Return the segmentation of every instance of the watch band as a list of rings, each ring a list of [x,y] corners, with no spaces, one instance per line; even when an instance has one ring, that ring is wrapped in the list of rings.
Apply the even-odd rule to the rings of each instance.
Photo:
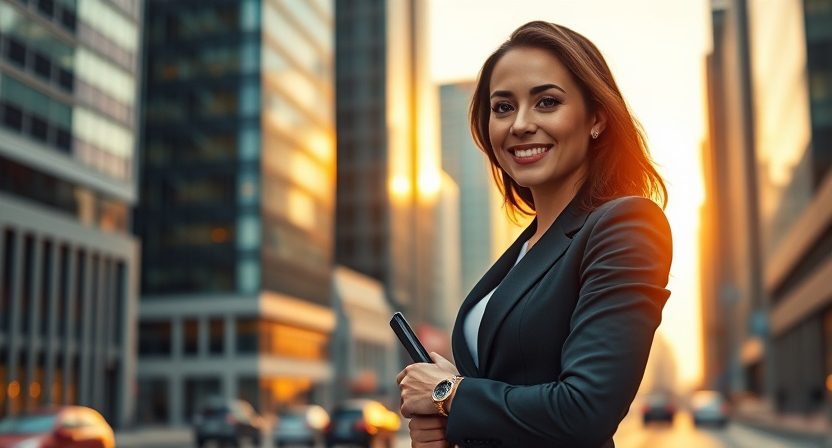
[[[450,378],[451,384],[451,390],[449,394],[443,400],[433,401],[440,415],[448,418],[448,414],[445,408],[445,402],[452,396],[453,396],[456,389],[463,378],[462,376],[456,375]]]

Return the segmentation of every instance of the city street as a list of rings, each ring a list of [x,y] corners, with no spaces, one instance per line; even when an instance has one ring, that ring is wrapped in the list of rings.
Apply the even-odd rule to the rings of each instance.
[[[817,444],[777,437],[761,431],[733,422],[724,428],[699,428],[695,427],[689,414],[681,413],[676,416],[673,424],[652,423],[646,427],[637,419],[625,420],[615,437],[616,448],[651,448],[655,447],[682,448],[819,448]]]
[[[645,427],[637,416],[629,417],[622,423],[615,437],[616,448],[828,448],[821,444],[775,436],[735,422],[721,429],[711,428],[695,428],[688,413],[680,413],[676,417],[672,425],[656,423]],[[119,448],[181,448],[193,445],[189,431],[176,431],[166,432],[156,431],[152,433],[133,434],[128,437],[119,435]],[[410,448],[410,442],[406,433],[401,433],[398,437],[394,448]]]

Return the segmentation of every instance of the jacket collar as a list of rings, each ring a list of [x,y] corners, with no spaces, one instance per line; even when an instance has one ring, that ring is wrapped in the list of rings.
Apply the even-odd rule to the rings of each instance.
[[[568,205],[551,226],[517,265],[516,269],[512,269],[524,244],[535,233],[537,226],[536,217],[473,288],[462,304],[454,326],[452,344],[455,360],[462,375],[475,376],[483,376],[488,365],[490,354],[490,348],[502,322],[519,300],[557,261],[568,247],[574,234],[582,227],[588,214],[582,207],[584,195],[582,189]],[[479,328],[478,344],[479,368],[477,368],[464,337],[464,320],[471,308],[494,288],[497,288],[487,305]]]

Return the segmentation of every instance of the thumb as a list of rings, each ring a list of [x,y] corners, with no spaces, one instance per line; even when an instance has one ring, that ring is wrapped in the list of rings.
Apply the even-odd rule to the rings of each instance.
[[[431,358],[437,366],[444,370],[450,371],[456,374],[460,373],[459,372],[455,365],[441,355],[435,352],[430,352],[430,356]]]

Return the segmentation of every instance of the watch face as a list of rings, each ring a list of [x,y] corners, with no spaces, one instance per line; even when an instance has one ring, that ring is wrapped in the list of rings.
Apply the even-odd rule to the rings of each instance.
[[[437,401],[441,401],[447,398],[450,393],[452,389],[453,384],[451,380],[446,379],[437,384],[433,392],[433,399]]]

